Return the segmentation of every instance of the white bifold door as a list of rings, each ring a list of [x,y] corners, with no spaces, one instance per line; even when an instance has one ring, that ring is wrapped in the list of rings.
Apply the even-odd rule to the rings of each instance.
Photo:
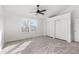
[[[47,35],[54,38],[58,38],[64,40],[68,40],[66,41],[71,42],[71,22],[70,13],[68,13],[63,15],[62,15],[54,17],[55,18],[49,18],[47,22]]]
[[[48,21],[47,22],[47,35],[51,37],[54,37],[54,21],[50,20]]]
[[[61,39],[66,40],[67,38],[67,20],[63,19],[60,19],[55,21],[56,23],[54,24],[56,24],[55,28],[56,26],[55,31],[55,37]]]

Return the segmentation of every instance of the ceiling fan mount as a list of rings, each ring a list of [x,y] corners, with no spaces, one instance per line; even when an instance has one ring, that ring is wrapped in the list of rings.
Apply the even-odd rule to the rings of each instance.
[[[39,5],[36,6],[39,7]]]

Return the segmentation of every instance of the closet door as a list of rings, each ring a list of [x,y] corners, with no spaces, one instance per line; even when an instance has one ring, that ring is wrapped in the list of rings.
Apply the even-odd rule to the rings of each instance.
[[[47,35],[51,37],[54,37],[54,22],[51,18],[51,20],[47,21]]]
[[[50,21],[47,21],[47,35],[50,36]]]
[[[55,18],[48,19],[51,21],[47,21],[48,26],[47,24],[47,30],[48,36],[50,36],[56,38],[57,38],[68,41],[69,42],[73,41],[71,39],[71,14],[69,13],[62,15],[54,17]]]
[[[74,32],[75,36],[74,38],[76,39],[74,40],[79,42],[79,19],[77,19],[75,20],[75,24],[74,28],[76,28],[74,30],[75,34]]]
[[[54,37],[54,21],[52,19],[50,22],[50,36],[53,37]]]
[[[63,19],[60,19],[55,21],[56,23],[56,29],[55,33],[56,37],[57,38],[65,40],[67,39],[67,20]]]

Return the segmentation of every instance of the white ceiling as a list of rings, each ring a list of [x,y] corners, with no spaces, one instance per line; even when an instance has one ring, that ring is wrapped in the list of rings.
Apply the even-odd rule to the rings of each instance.
[[[31,16],[35,14],[30,12],[34,12],[36,9],[36,5],[7,5],[5,6],[4,6],[6,11],[9,12],[23,15],[31,15]],[[46,13],[45,11],[45,16],[52,16],[60,14],[60,13],[69,7],[71,6],[67,5],[40,5],[40,9],[47,9]]]

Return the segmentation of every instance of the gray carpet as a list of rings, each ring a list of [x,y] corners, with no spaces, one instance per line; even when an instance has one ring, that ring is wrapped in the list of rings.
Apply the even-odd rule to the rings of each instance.
[[[31,43],[26,47],[26,45],[22,47],[25,47],[23,50],[20,50],[14,53],[16,54],[20,53],[21,54],[78,54],[79,52],[79,43],[77,42],[73,42],[69,43],[63,40],[50,38],[50,37],[45,36],[43,37],[39,37],[26,40],[20,41],[17,43],[22,43],[20,45],[23,43],[21,42],[25,43],[23,42],[31,41]],[[12,50],[8,52],[7,53],[7,54],[11,52],[12,52]],[[8,44],[9,44],[9,43],[8,42]],[[18,46],[19,46],[19,45],[18,44]],[[13,48],[13,50],[14,50],[14,49]]]
[[[27,54],[25,53],[30,54],[68,54],[79,53],[79,43],[74,43],[76,42],[69,43],[65,41],[57,39],[55,39],[47,37],[41,37],[39,38],[38,38],[34,40],[33,41],[29,46],[22,51],[20,52],[23,54]]]

